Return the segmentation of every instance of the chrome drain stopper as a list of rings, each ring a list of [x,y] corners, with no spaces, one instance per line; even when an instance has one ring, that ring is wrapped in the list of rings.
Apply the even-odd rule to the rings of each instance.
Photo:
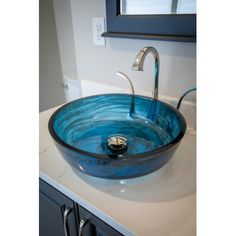
[[[125,137],[119,136],[112,136],[108,138],[107,142],[108,142],[107,144],[110,149],[114,151],[121,151],[127,148],[127,139]]]

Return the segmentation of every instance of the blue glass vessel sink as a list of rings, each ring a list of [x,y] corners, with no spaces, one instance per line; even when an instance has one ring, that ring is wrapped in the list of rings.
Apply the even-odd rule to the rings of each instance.
[[[65,105],[58,109],[51,117],[49,121],[49,131],[54,140],[57,147],[64,158],[76,171],[80,171],[93,176],[114,179],[123,179],[141,176],[157,170],[167,163],[173,155],[185,133],[186,127],[186,123],[184,117],[173,107],[161,101],[142,96],[123,94],[104,94],[79,99]],[[131,112],[131,106],[133,100],[133,107]]]

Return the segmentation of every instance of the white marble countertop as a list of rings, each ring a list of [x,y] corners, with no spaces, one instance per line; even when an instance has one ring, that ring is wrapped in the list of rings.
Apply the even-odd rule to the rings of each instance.
[[[159,170],[151,174],[142,177],[126,180],[107,180],[88,176],[82,173],[78,175],[75,174],[67,163],[62,157],[56,148],[50,135],[47,127],[49,118],[56,108],[40,113],[40,152],[39,156],[40,178],[44,180],[120,232],[125,235],[152,236],[192,236],[196,235],[196,190],[196,136],[194,132],[187,132],[184,137],[177,151],[169,163]]]

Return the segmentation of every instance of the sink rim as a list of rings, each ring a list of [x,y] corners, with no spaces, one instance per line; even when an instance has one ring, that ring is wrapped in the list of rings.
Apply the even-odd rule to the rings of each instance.
[[[48,125],[49,132],[53,139],[58,143],[64,147],[65,147],[77,153],[84,155],[101,159],[105,159],[109,160],[112,158],[108,155],[95,153],[76,148],[63,141],[56,133],[53,127],[53,122],[56,115],[63,109],[68,105],[73,103],[79,100],[81,101],[89,98],[101,96],[127,96],[132,97],[133,95],[132,94],[122,93],[107,93],[105,94],[99,94],[80,98],[65,104],[58,108],[51,116],[49,120]],[[172,110],[177,113],[177,114],[180,118],[182,125],[182,127],[178,135],[169,143],[157,149],[142,153],[126,155],[122,155],[122,161],[123,159],[134,158],[146,158],[154,154],[160,153],[164,151],[169,149],[180,141],[184,135],[187,127],[185,118],[184,117],[177,109],[170,105],[158,99],[155,99],[147,96],[139,95],[135,95],[133,96],[152,101],[158,101],[158,102],[163,104]]]

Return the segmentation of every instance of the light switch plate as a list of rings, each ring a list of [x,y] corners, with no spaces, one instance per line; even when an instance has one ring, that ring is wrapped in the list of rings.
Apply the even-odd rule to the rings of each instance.
[[[100,35],[104,32],[105,32],[105,18],[103,17],[93,17],[92,20],[93,39],[93,44],[96,45],[101,46],[105,46],[105,38]]]

